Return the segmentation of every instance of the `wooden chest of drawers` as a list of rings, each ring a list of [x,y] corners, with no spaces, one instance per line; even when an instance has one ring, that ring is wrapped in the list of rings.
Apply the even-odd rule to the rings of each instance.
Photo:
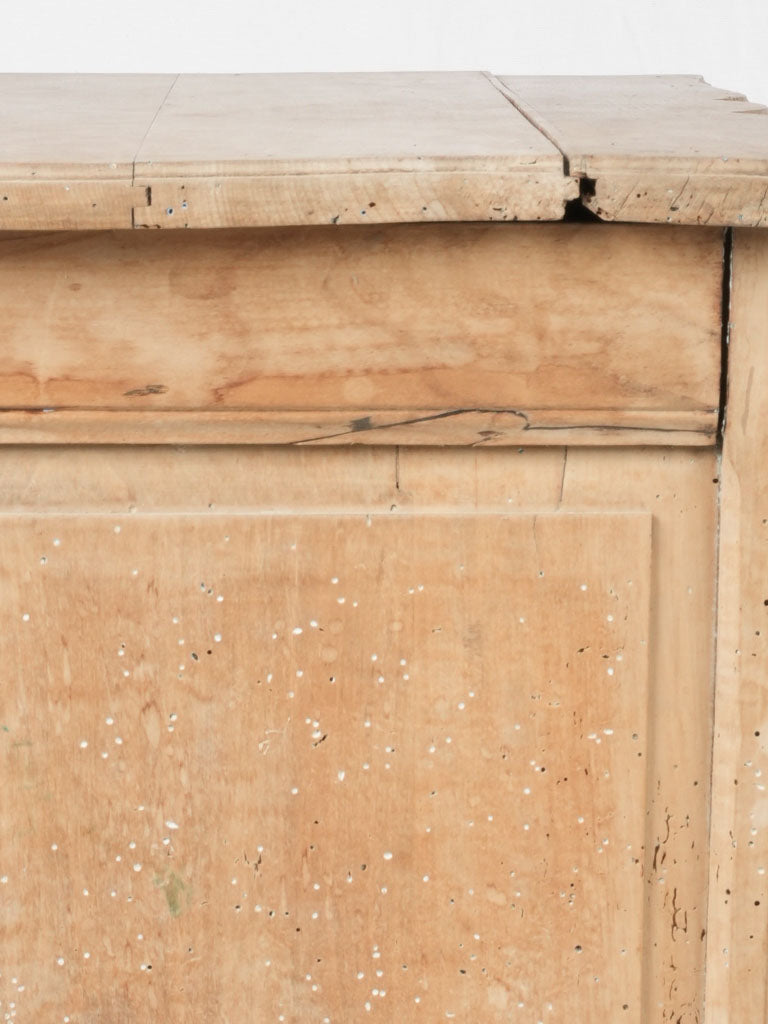
[[[768,123],[763,109],[693,78],[559,79],[498,78],[481,74],[0,77],[0,665],[0,1013],[35,1022],[478,1022],[719,1022],[768,1020],[768,811],[763,780],[768,769],[768,426]]]

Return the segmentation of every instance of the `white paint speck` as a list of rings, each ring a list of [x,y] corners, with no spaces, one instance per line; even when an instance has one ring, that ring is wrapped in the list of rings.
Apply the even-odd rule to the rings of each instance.
[[[298,635],[302,634],[303,631],[301,627],[297,626],[298,627],[294,627],[292,631],[293,635]]]
[[[81,749],[86,749],[88,746],[88,741],[86,740],[81,740],[79,745]]]
[[[390,851],[385,851],[383,854],[383,859],[387,860],[391,860],[393,857],[393,853]]]
[[[214,636],[214,641],[218,643],[219,642],[221,642],[222,638],[222,634],[218,633],[217,632]]]
[[[345,777],[345,771],[343,770],[339,770],[337,774],[338,779],[339,781],[343,781]]]
[[[171,820],[166,820],[165,824],[168,829],[175,830],[179,828],[177,823]]]
[[[137,862],[138,863],[134,863],[133,868],[134,872],[140,872],[142,869],[142,864]]]

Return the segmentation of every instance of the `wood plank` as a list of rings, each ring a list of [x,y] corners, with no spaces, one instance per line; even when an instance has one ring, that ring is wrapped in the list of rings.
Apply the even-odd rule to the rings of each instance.
[[[159,179],[143,169],[136,181],[134,226],[150,228],[209,228],[341,224],[412,223],[454,221],[524,221],[561,220],[565,202],[578,196],[578,183],[537,165],[526,171],[507,172],[491,168],[486,171],[468,169],[463,171],[394,169],[380,172],[298,173],[265,173],[259,176],[173,177]]]
[[[695,76],[549,77],[492,76],[476,71],[427,73],[187,75],[5,75],[0,78],[0,129],[5,143],[0,168],[0,230],[144,227],[218,227],[471,220],[560,220],[568,200],[579,197],[579,177],[594,180],[594,195],[585,190],[582,202],[604,219],[663,223],[761,225],[768,216],[768,144],[759,107],[730,92],[711,88]]]
[[[173,82],[174,75],[107,75],[4,74],[0,74],[0,137],[3,141],[0,156],[0,230],[63,230],[131,227],[133,209],[146,201],[146,195],[133,187],[133,164],[140,145]]]
[[[231,174],[290,173],[381,170],[384,165],[414,171],[449,169],[486,170],[489,164],[528,171],[533,166],[562,174],[562,160],[558,150],[503,97],[481,71],[460,72],[421,72],[313,74],[180,75],[136,155],[137,178],[145,164],[154,178],[179,174],[191,177]]]
[[[4,360],[0,376],[3,440],[312,443],[519,444],[523,434],[545,444],[575,440],[588,443],[712,443],[719,404],[722,247],[720,231],[581,225],[476,225],[462,224],[156,233],[12,234],[0,239],[0,288],[7,297],[2,314]]]
[[[0,181],[0,231],[55,231],[100,230],[134,227],[135,211],[141,202],[146,203],[146,192],[135,188],[128,176],[123,179],[61,180],[12,180]]]
[[[768,771],[768,682],[766,559],[766,524],[768,520],[768,479],[765,472],[768,455],[768,363],[765,356],[768,331],[768,239],[754,231],[734,231],[733,277],[727,418],[723,451],[718,602],[718,633],[707,977],[707,1006],[712,1020],[768,1020],[768,932],[765,913],[768,902],[768,821],[765,782]]]
[[[398,508],[413,513],[427,509],[458,512],[514,510],[567,513],[644,510],[653,515],[653,541],[650,660],[651,676],[647,741],[641,749],[648,773],[643,869],[645,900],[643,951],[643,1020],[692,1021],[703,1019],[707,904],[712,720],[714,603],[718,466],[716,451],[635,449],[631,452],[577,449],[525,450],[457,450],[448,452],[401,449],[398,460]],[[713,1021],[763,1019],[746,1010],[744,1016],[714,1015]]]
[[[131,179],[134,161],[142,141],[176,78],[172,75],[130,74],[28,74],[4,73],[0,76],[0,135],[3,141],[0,163],[0,178],[47,180],[52,179]]]
[[[0,444],[275,445],[338,447],[413,444],[429,446],[475,447],[576,445],[625,447],[638,445],[711,447],[717,440],[717,411],[685,412],[611,410],[596,417],[590,410],[539,410],[525,414],[502,410],[396,410],[384,411],[348,410],[341,414],[330,412],[210,412],[78,410],[0,411]]]
[[[461,1017],[504,1024],[521,1011],[555,1021],[619,1019],[641,1024],[642,850],[645,819],[646,764],[636,756],[647,721],[650,515],[511,516],[2,516],[0,602],[3,618],[20,624],[0,637],[4,665],[2,817],[4,1002],[11,998],[37,1020],[53,1016],[188,1019],[190,1011],[229,1021],[341,1018],[375,1008],[400,1019]]]
[[[151,189],[151,207],[137,211],[137,224],[162,228],[440,220],[561,219],[565,201],[578,194],[573,182],[563,175],[561,154],[497,91],[482,72],[300,74],[181,75],[142,146],[136,162],[136,182]]]
[[[585,205],[603,219],[658,223],[755,226],[768,224],[768,134],[765,107],[749,103],[743,95],[711,87],[698,76],[501,76],[500,81],[517,104],[567,156],[570,173],[593,181],[594,194],[583,196]]]
[[[439,72],[431,73],[189,75],[3,75],[0,79],[0,133],[4,141],[0,165],[0,230],[154,227],[213,227],[327,223],[467,220],[561,219],[565,202],[578,194],[577,183],[563,175],[561,154],[506,100],[482,72]]]
[[[0,452],[0,489],[3,512],[86,514],[94,512],[131,514],[151,512],[211,514],[252,512],[262,514],[291,511],[340,512],[388,511],[398,498],[396,483],[397,449],[384,447],[316,450],[311,448],[239,446],[80,446],[70,445],[35,448],[34,458],[25,446],[4,446]],[[547,454],[542,452],[541,475]]]

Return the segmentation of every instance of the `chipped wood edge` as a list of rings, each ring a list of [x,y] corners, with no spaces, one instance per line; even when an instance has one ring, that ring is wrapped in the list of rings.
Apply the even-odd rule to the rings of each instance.
[[[696,412],[665,411],[583,410],[572,411],[480,409],[357,411],[172,411],[95,409],[91,410],[0,410],[0,444],[42,444],[99,443],[126,444],[243,444],[340,445],[347,444],[392,445],[509,446],[616,445],[711,446],[716,441],[717,415],[715,410]]]
[[[584,154],[570,153],[561,141],[557,127],[536,105],[526,100],[498,76],[488,76],[493,85],[564,155],[564,172],[575,182],[582,205],[601,220],[631,223],[663,223],[679,225],[704,225],[729,227],[758,227],[768,225],[768,176],[761,161],[737,161],[738,172],[723,173],[718,169],[707,172],[685,173],[695,161],[685,158],[650,158],[640,163],[617,156],[594,157]],[[749,103],[743,95],[723,90],[719,99],[745,101],[752,113],[761,114],[767,110],[763,105]],[[675,76],[703,82],[703,76]]]
[[[712,1024],[728,1021],[768,1021],[768,933],[764,924],[768,900],[768,833],[764,787],[757,773],[768,776],[768,606],[767,566],[768,480],[765,470],[768,446],[768,236],[754,231],[735,231],[734,235],[732,303],[727,413],[722,459],[716,668],[706,986],[706,1021]]]
[[[602,172],[587,165],[588,188],[583,189],[582,204],[603,220],[693,225],[758,227],[768,225],[768,175],[731,174],[725,175],[659,173],[648,167],[618,173],[611,171]]]

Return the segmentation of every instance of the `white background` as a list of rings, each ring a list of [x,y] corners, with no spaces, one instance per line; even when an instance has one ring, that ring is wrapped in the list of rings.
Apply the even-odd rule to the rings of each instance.
[[[701,74],[712,84],[746,93],[751,100],[768,103],[768,0],[511,0],[243,0],[128,0],[119,4],[111,0],[0,0],[0,71],[103,72],[206,72],[484,69],[499,74],[621,74],[670,73]]]

